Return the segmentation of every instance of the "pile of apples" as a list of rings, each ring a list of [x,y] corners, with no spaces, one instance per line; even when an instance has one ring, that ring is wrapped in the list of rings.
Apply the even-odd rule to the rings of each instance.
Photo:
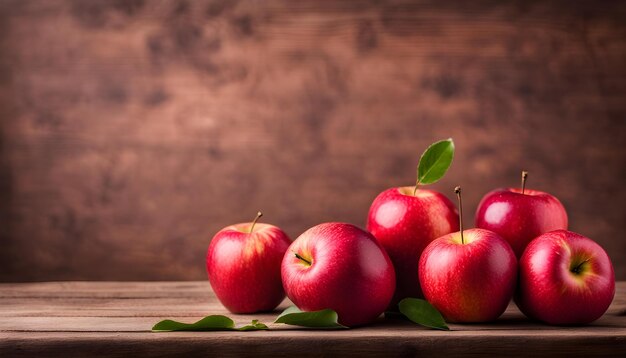
[[[274,310],[286,296],[302,311],[331,309],[337,312],[340,324],[351,327],[370,323],[387,310],[395,310],[399,301],[408,297],[424,298],[437,308],[448,322],[484,322],[496,320],[505,310],[512,298],[523,313],[532,319],[555,325],[587,324],[606,313],[615,293],[614,271],[608,255],[598,244],[586,237],[567,230],[568,218],[564,207],[556,197],[547,193],[525,188],[527,173],[522,172],[522,187],[493,190],[482,198],[475,215],[476,228],[464,230],[462,224],[461,187],[456,188],[461,217],[451,201],[441,193],[416,186],[391,188],[379,194],[372,203],[367,220],[367,231],[347,223],[324,223],[310,228],[292,242],[286,233],[276,226],[257,222],[262,214],[258,213],[254,221],[225,227],[212,238],[206,257],[206,265],[210,283],[217,297],[227,309],[234,313],[252,313]]]

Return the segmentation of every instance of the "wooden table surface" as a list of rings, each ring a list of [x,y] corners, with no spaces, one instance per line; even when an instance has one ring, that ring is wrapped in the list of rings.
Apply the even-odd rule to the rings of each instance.
[[[276,312],[256,315],[231,315],[218,303],[207,282],[48,282],[44,283],[0,284],[0,357],[26,356],[91,355],[115,356],[142,355],[158,356],[199,354],[214,356],[252,355],[259,356],[318,355],[333,356],[339,354],[360,356],[373,355],[408,356],[484,355],[495,354],[510,356],[546,355],[569,356],[626,356],[626,282],[618,282],[615,300],[608,311],[601,319],[586,327],[554,327],[530,322],[512,305],[496,323],[466,325],[450,324],[451,332],[424,329],[408,322],[382,319],[370,326],[356,329],[331,331],[298,329],[277,324],[269,324],[272,331],[237,332],[182,332],[154,333],[150,331],[153,324],[166,318],[192,322],[208,314],[228,314],[239,324],[247,323],[254,318],[266,323],[271,323],[280,310],[289,304],[286,300]]]

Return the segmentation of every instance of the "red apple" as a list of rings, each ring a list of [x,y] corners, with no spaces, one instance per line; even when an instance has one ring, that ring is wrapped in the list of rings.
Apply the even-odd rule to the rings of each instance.
[[[612,301],[615,293],[615,280],[613,267],[609,257],[602,247],[587,237],[565,230],[557,230],[540,235],[528,245],[521,258],[519,268],[520,272],[518,288],[515,301],[522,312],[529,317],[549,324],[560,325],[583,324],[589,323],[599,318],[605,313]]]
[[[519,259],[530,241],[541,234],[558,229],[567,229],[568,221],[566,210],[557,198],[547,193],[541,191],[525,189],[506,188],[495,190],[485,195],[479,204],[475,218],[476,227],[494,231],[508,241]]]
[[[482,229],[468,229],[463,232],[463,241],[460,232],[449,234],[435,240],[424,250],[419,263],[419,278],[425,298],[440,311],[446,320],[452,322],[484,322],[496,320],[505,310],[513,295],[517,277],[517,260],[509,244],[496,233]]]
[[[346,326],[356,326],[369,323],[377,318],[384,310],[391,300],[395,285],[394,268],[387,254],[371,234],[351,224],[339,223],[324,223],[311,228],[298,237],[290,246],[282,261],[282,273],[283,285],[289,298],[300,310],[309,311],[331,309],[337,312],[340,323]]]
[[[513,295],[517,277],[517,261],[514,253],[509,244],[501,237],[492,231],[481,229],[463,230],[462,220],[463,216],[460,186],[456,187],[455,192],[458,198],[460,214],[460,231],[440,237],[428,245],[421,255],[419,262],[419,280],[425,297],[434,307],[438,309],[447,321],[456,322],[484,322],[496,320],[505,310]]]
[[[244,223],[228,226],[217,233],[211,241],[206,258],[206,266],[210,283],[218,299],[228,310],[234,313],[249,313],[274,310],[285,297],[280,272],[282,259],[291,242],[286,233],[276,226],[255,222],[263,214],[259,213],[253,223]]]
[[[431,190],[419,189],[413,194],[415,186],[392,188],[380,193],[370,207],[367,224],[367,228],[383,246],[389,255],[395,267],[397,285],[392,305],[396,304],[405,297],[422,297],[418,277],[418,263],[421,253],[428,244],[440,236],[459,230],[457,211],[452,202],[441,193]]]

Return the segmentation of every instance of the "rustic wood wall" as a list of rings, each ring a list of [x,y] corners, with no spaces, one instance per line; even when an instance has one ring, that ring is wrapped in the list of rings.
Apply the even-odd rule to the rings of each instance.
[[[453,197],[452,187],[464,185],[466,212],[472,214],[481,196],[495,187],[517,185],[520,169],[530,170],[529,186],[556,194],[568,208],[572,229],[594,238],[610,252],[619,279],[626,279],[626,170],[626,2],[608,1],[471,1],[168,1],[114,0],[108,1],[0,0],[0,281],[87,279],[126,280],[204,279],[204,254],[212,234],[228,224],[249,220],[262,208],[267,221],[281,226],[294,238],[309,226],[326,221],[345,221],[363,225],[370,202],[385,187],[413,184],[418,155],[432,141],[453,136],[458,152],[448,177],[433,187]]]

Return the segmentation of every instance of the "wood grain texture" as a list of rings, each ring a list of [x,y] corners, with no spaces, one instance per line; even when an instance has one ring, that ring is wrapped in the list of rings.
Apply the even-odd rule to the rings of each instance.
[[[159,320],[169,318],[191,322],[209,314],[229,314],[216,299],[207,282],[59,282],[24,284],[0,284],[0,356],[54,356],[71,354],[77,356],[126,356],[130,355],[155,356],[187,355],[238,356],[335,356],[339,355],[360,356],[382,355],[389,356],[482,356],[486,355],[511,356],[623,356],[626,352],[626,282],[619,282],[614,302],[604,316],[590,325],[582,327],[555,327],[529,322],[512,304],[500,319],[490,324],[450,324],[451,332],[429,330],[404,321],[381,319],[373,325],[356,329],[333,331],[321,331],[291,328],[281,324],[271,324],[272,332],[188,332],[150,333],[150,327]],[[231,315],[239,325],[256,318],[269,324],[278,315],[277,311],[255,315]],[[278,309],[284,308],[290,303],[286,300]]]
[[[204,279],[204,253],[213,234],[225,225],[250,220],[260,208],[268,222],[281,226],[293,239],[310,226],[327,221],[344,221],[363,226],[370,203],[382,189],[413,183],[419,153],[432,141],[453,136],[458,152],[447,178],[432,187],[453,197],[452,187],[463,184],[467,214],[473,212],[481,197],[493,188],[517,185],[520,169],[530,170],[529,187],[552,192],[564,202],[570,217],[571,229],[597,240],[611,254],[618,278],[626,280],[626,192],[623,187],[626,170],[626,1],[605,1],[284,1],[2,0],[0,8],[0,281],[73,280],[184,280]]]

